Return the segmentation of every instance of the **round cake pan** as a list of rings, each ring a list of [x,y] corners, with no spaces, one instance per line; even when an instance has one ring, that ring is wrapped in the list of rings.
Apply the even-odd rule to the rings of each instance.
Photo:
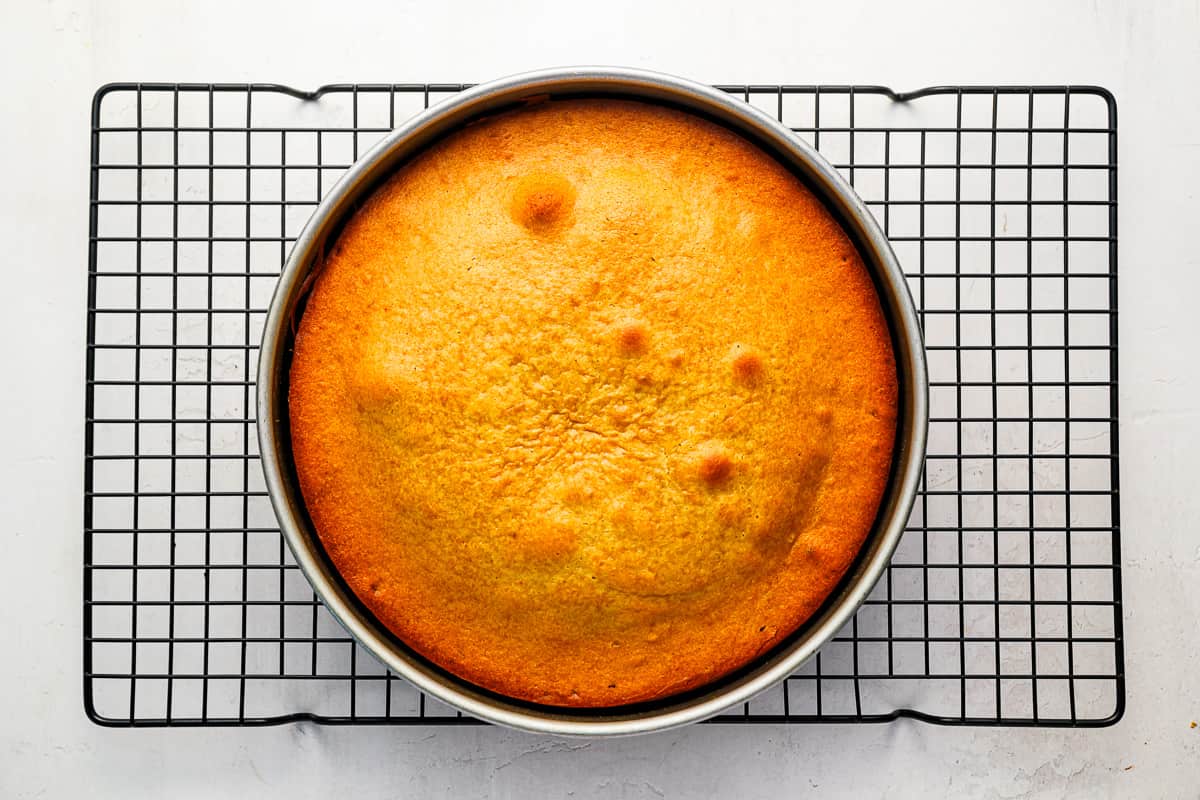
[[[423,691],[475,717],[520,729],[566,735],[621,735],[661,730],[709,718],[770,688],[794,672],[849,621],[881,576],[904,530],[921,474],[927,427],[927,378],[920,330],[907,283],[885,236],[852,188],[831,165],[784,126],[741,99],[698,83],[671,76],[626,68],[567,68],[527,73],[480,85],[455,95],[402,124],[353,165],[320,204],[294,246],[284,268],[265,323],[257,380],[258,432],[266,484],[283,533],[301,569],[327,607],[359,642],[391,669]],[[705,116],[748,138],[786,164],[832,211],[855,242],[873,276],[891,332],[899,379],[899,419],[890,480],[872,531],[853,566],[823,607],[801,628],[750,665],[705,688],[651,703],[608,709],[566,709],[535,705],[499,696],[461,680],[428,661],[387,631],[354,596],[327,558],[306,511],[292,459],[288,406],[288,382],[295,330],[314,272],[349,216],[383,179],[430,143],[477,118],[543,97],[608,96],[665,104]]]

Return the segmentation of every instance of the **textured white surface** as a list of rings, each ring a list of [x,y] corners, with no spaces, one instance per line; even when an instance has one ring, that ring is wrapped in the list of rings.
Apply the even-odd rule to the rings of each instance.
[[[832,795],[1019,797],[1195,797],[1200,775],[1200,701],[1198,623],[1200,619],[1200,493],[1200,377],[1193,344],[1200,339],[1200,256],[1193,242],[1200,181],[1200,5],[1115,3],[897,4],[875,9],[850,1],[810,9],[783,3],[693,2],[685,13],[627,0],[587,6],[527,2],[461,7],[423,0],[352,9],[347,3],[209,3],[181,9],[162,4],[55,2],[4,9],[0,56],[6,86],[2,97],[0,223],[6,245],[0,301],[0,482],[1,487],[0,627],[5,633],[0,672],[0,797],[115,796],[383,796],[768,797],[816,788]],[[85,721],[80,696],[81,467],[89,100],[97,85],[112,80],[278,81],[306,87],[333,81],[474,81],[538,66],[583,62],[631,64],[721,82],[887,83],[901,90],[936,83],[1098,83],[1116,92],[1120,113],[1121,430],[1128,711],[1122,723],[1105,730],[940,729],[921,725],[696,728],[645,738],[594,743],[534,737],[497,730],[287,727],[259,730],[104,730]]]

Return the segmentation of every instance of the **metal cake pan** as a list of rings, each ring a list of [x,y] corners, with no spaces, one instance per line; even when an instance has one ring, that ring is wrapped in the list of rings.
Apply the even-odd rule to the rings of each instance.
[[[850,620],[884,571],[902,535],[919,482],[925,452],[928,384],[921,333],[906,280],[886,237],[853,189],[827,161],[780,123],[744,101],[713,88],[674,76],[627,68],[582,67],[530,72],[486,83],[457,94],[400,125],[354,164],[322,201],[295,244],[283,270],[265,322],[257,379],[257,426],[266,485],[282,530],[297,562],[324,603],[347,630],[390,669],[430,695],[480,719],[531,731],[571,735],[622,735],[661,730],[702,720],[750,699],[793,673]],[[348,217],[381,181],[428,144],[478,117],[545,96],[608,96],[662,103],[705,116],[750,139],[791,168],[832,211],[855,242],[874,279],[891,332],[898,371],[900,408],[891,477],[873,529],[853,566],[823,607],[797,631],[748,666],[706,687],[650,703],[607,709],[570,709],[542,706],[505,698],[457,678],[416,653],[383,627],[352,593],[327,558],[306,511],[292,459],[288,406],[288,383],[295,327],[316,266]]]

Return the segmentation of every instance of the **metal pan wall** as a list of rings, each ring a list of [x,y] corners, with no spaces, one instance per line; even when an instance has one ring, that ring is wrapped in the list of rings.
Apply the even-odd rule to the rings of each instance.
[[[464,91],[402,124],[358,161],[322,201],[295,244],[281,276],[265,324],[258,371],[257,426],[266,484],[282,530],[298,563],[322,600],[350,633],[389,668],[429,694],[478,718],[526,730],[571,735],[621,735],[661,730],[705,719],[746,700],[792,674],[851,618],[884,571],[903,532],[920,479],[925,450],[928,384],[920,328],[905,279],[885,236],[850,186],[830,164],[781,124],[745,102],[710,87],[672,76],[627,68],[586,67],[532,72],[505,78]],[[855,242],[875,282],[891,331],[898,372],[900,406],[891,477],[873,530],[854,565],[822,608],[797,631],[755,662],[705,688],[652,703],[609,709],[559,709],[508,699],[469,684],[434,665],[393,636],[357,600],[326,557],[306,511],[291,456],[287,385],[296,323],[314,275],[313,270],[350,215],[382,180],[430,143],[474,119],[545,96],[609,96],[663,103],[708,117],[750,139],[791,168],[832,211]]]

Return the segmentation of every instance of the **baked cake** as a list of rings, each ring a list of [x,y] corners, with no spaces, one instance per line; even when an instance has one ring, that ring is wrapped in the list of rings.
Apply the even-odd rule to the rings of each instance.
[[[607,707],[659,698],[701,686],[755,659],[805,622],[836,587],[870,532],[889,473],[897,416],[897,377],[889,333],[873,283],[854,245],[824,206],[789,170],[745,139],[701,117],[647,103],[610,99],[549,100],[487,118],[447,136],[402,167],[354,214],[324,260],[298,327],[290,379],[290,420],[295,463],[307,508],[331,561],[364,604],[399,638],[445,670],[502,695],[555,706]]]

